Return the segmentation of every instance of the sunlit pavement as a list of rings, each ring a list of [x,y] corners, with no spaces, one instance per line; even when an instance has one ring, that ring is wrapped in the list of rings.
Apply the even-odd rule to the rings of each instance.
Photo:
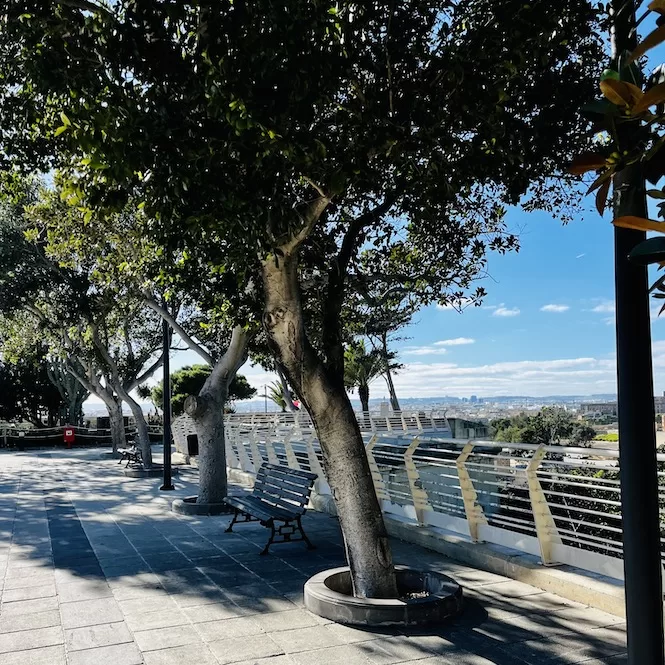
[[[366,631],[333,624],[302,609],[302,585],[316,571],[344,564],[340,532],[335,518],[308,511],[303,524],[318,550],[310,552],[300,543],[275,546],[268,557],[258,555],[269,533],[258,525],[239,525],[236,533],[223,533],[229,517],[192,518],[175,515],[169,509],[172,498],[196,494],[196,470],[187,468],[175,481],[176,492],[160,493],[158,479],[128,479],[122,475],[120,466],[100,449],[0,452],[0,664],[9,665],[214,665],[232,663],[270,665],[382,665],[417,661],[425,665],[543,665],[583,663],[588,665],[625,664],[625,625],[621,619],[509,579],[462,565],[416,546],[397,541],[393,543],[396,562],[446,572],[464,585],[466,601],[463,616],[437,628],[420,631]]]

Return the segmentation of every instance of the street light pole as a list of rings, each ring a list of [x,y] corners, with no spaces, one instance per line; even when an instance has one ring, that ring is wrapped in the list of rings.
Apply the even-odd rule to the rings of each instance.
[[[162,406],[163,410],[163,484],[159,489],[163,491],[170,491],[175,489],[172,483],[171,452],[171,397],[170,374],[170,359],[169,355],[170,347],[170,327],[165,318],[162,322],[163,340],[163,402]]]
[[[663,665],[663,598],[661,577],[660,534],[650,321],[647,268],[627,259],[634,247],[645,240],[645,232],[615,227],[615,270],[619,445],[628,655],[629,665]],[[640,162],[622,168],[615,176],[613,184],[614,197],[613,212],[615,218],[628,215],[647,218],[647,210],[644,178]],[[619,71],[619,57],[626,51],[633,51],[637,44],[634,0],[611,0],[612,52],[614,68]],[[635,144],[635,123],[624,122],[617,125],[618,150],[628,150]]]

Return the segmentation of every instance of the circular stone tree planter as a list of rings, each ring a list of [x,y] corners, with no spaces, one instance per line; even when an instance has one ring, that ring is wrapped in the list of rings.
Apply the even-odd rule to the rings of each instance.
[[[201,516],[206,515],[211,516],[234,513],[234,509],[226,503],[197,503],[197,496],[189,496],[191,497],[180,498],[173,500],[171,508],[173,512],[184,515],[196,515]]]
[[[404,566],[396,566],[398,590],[404,597],[400,599],[379,599],[359,598],[353,597],[349,567],[344,567],[327,570],[315,575],[306,582],[304,589],[304,604],[307,609],[317,615],[342,624],[365,626],[382,626],[393,625],[412,626],[439,623],[460,613],[462,606],[462,587],[448,576],[436,572],[415,570]]]

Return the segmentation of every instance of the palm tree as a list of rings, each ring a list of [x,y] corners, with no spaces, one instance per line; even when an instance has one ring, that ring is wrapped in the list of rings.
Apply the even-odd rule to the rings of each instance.
[[[357,388],[363,412],[369,412],[369,383],[376,377],[382,374],[385,369],[385,362],[380,352],[373,350],[368,353],[362,340],[349,345],[345,351],[345,360],[344,375],[345,387],[352,392]]]
[[[269,391],[267,395],[270,400],[280,407],[282,412],[286,412],[287,403],[284,395],[284,391],[281,383],[277,381],[274,382],[269,385]]]

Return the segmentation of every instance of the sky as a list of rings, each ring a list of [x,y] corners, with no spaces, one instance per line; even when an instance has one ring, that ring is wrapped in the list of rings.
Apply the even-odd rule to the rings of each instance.
[[[520,235],[520,252],[507,255],[489,255],[488,277],[482,283],[488,293],[481,307],[467,306],[461,313],[451,308],[429,307],[417,314],[412,324],[398,334],[408,338],[393,345],[405,367],[394,377],[398,397],[533,395],[586,395],[616,392],[613,262],[613,231],[608,212],[602,219],[592,207],[591,197],[573,221],[565,225],[543,212],[527,213],[517,209],[508,212],[509,227]],[[656,391],[665,391],[665,316],[657,318],[658,302],[652,301],[652,326]],[[276,378],[249,364],[240,370],[262,394],[264,385]],[[193,352],[178,352],[172,360],[172,368],[199,361]],[[371,398],[387,397],[385,382],[379,377],[370,385]]]

